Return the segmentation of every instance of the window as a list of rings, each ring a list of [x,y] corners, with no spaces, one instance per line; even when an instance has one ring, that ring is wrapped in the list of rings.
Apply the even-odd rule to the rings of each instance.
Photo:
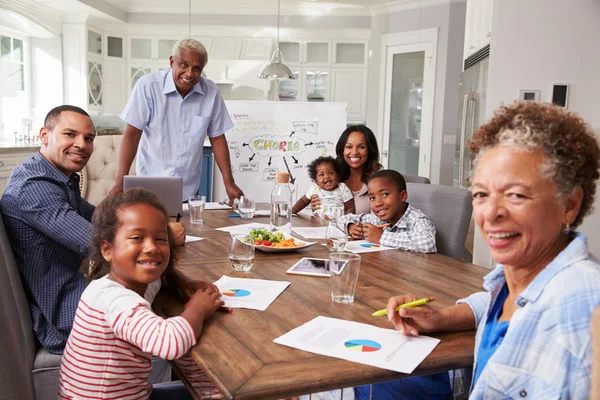
[[[0,127],[1,139],[8,140],[13,140],[22,139],[24,120],[30,116],[29,93],[27,85],[27,56],[26,49],[27,43],[24,38],[13,37],[12,35],[0,33]]]

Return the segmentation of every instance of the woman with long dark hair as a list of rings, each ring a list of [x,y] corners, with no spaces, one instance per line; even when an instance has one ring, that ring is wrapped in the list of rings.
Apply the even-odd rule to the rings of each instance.
[[[336,145],[336,159],[340,166],[340,181],[344,182],[350,189],[354,197],[355,206],[357,214],[370,213],[370,208],[367,193],[367,182],[371,175],[381,169],[382,165],[379,162],[379,152],[375,136],[371,130],[364,125],[351,125],[341,135]],[[320,199],[316,195],[311,198],[311,207],[312,211],[316,210],[320,208]]]

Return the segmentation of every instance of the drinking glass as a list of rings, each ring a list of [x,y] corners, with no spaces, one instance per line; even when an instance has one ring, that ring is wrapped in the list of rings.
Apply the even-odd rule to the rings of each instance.
[[[360,255],[347,252],[334,252],[329,254],[329,263],[332,301],[336,303],[351,304],[354,300],[354,296],[360,268],[361,259]]]
[[[193,224],[203,224],[203,213],[205,208],[206,198],[207,197],[203,196],[196,195],[188,198],[188,205],[190,216],[190,222]]]
[[[249,198],[244,196],[242,196],[239,200],[238,207],[239,213],[241,218],[246,219],[250,219],[254,217],[255,212],[256,208],[255,206],[255,202]]]
[[[231,234],[230,243],[228,252],[228,256],[234,270],[246,272],[250,271],[253,266],[255,255],[255,249],[254,240],[251,235],[241,234]]]
[[[326,229],[326,242],[327,248],[331,251],[343,251],[348,240],[347,234],[341,229],[337,225],[335,221],[330,221]]]

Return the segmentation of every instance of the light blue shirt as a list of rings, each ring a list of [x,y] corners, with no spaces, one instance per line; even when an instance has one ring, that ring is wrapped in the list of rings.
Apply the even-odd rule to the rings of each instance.
[[[594,308],[600,304],[600,264],[588,253],[586,237],[575,232],[573,240],[545,269],[540,272],[516,300],[517,309],[511,318],[505,337],[482,371],[472,390],[470,399],[501,399],[512,398],[535,399],[588,399],[590,391],[591,348],[590,323]],[[503,266],[499,265],[484,278],[484,288],[490,292],[478,293],[459,301],[468,304],[474,313],[477,329],[475,352],[475,361],[490,309],[506,281]]]
[[[205,136],[214,137],[220,136],[233,127],[232,123],[217,85],[203,76],[184,98],[177,92],[171,69],[144,75],[138,80],[120,117],[127,123],[143,131],[137,153],[136,169],[139,175],[148,176],[183,176],[183,198],[185,199],[197,193],[201,177],[202,159]]]

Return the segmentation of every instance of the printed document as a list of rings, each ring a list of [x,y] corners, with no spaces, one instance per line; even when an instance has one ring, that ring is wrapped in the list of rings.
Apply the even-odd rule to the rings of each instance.
[[[425,336],[411,337],[401,335],[398,331],[373,326],[356,322],[320,316],[275,339],[274,342],[280,344],[318,354],[342,359],[408,374],[413,372],[416,367],[430,354],[441,340]]]
[[[219,280],[214,283],[222,294],[221,300],[223,300],[226,307],[253,309],[263,311],[286,289],[291,282],[254,279],[236,278],[226,276],[222,276]]]
[[[249,234],[250,231],[254,229],[263,229],[270,230],[270,225],[262,223],[249,223],[247,224],[236,225],[217,228],[216,230],[227,232],[234,234]]]
[[[345,250],[354,253],[365,253],[382,251],[387,250],[395,250],[395,248],[385,246],[378,244],[369,243],[368,241],[364,240],[349,240],[345,245]]]
[[[185,243],[187,243],[199,241],[204,240],[204,238],[190,235],[185,235]]]
[[[327,227],[293,227],[292,230],[301,236],[307,239],[326,239],[326,231]]]

